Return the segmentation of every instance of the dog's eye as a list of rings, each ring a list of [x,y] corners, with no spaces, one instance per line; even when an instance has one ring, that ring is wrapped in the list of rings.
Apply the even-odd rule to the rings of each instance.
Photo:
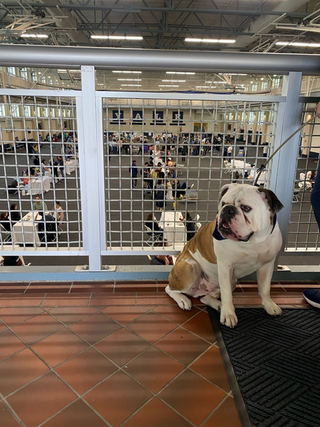
[[[227,203],[223,202],[221,203],[221,207],[222,207]]]
[[[243,211],[248,213],[249,212],[253,209],[252,208],[246,205],[241,205],[241,208]]]

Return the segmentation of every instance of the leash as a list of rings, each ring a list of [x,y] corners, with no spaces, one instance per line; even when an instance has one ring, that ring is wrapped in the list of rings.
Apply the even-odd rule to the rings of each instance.
[[[316,113],[314,113],[309,120],[308,120],[297,129],[280,145],[273,153],[268,159],[265,164],[262,164],[257,170],[257,175],[253,183],[254,186],[258,185],[257,184],[257,182],[262,172],[266,167],[266,166],[280,149],[295,135],[305,126],[313,120],[318,114]]]

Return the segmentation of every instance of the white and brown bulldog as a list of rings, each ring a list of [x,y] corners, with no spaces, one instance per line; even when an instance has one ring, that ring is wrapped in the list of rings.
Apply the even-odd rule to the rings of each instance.
[[[283,312],[272,300],[270,296],[270,288],[275,259],[282,245],[282,237],[276,218],[276,212],[280,211],[283,206],[274,193],[270,190],[243,184],[228,184],[221,189],[218,214],[214,221],[201,228],[198,232],[186,245],[178,257],[169,276],[169,284],[166,288],[166,292],[175,300],[181,309],[190,310],[192,305],[190,299],[186,296],[199,297],[201,302],[221,312],[220,319],[221,323],[229,327],[233,327],[238,323],[232,299],[232,293],[238,279],[256,271],[259,293],[265,310],[271,315],[279,315]],[[221,301],[217,299],[221,295]]]

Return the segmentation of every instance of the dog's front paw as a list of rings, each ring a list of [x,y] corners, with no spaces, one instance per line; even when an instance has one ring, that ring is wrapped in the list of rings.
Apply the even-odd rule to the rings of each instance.
[[[236,326],[238,322],[238,320],[234,310],[225,310],[222,306],[220,318],[220,322],[226,326],[232,328]]]
[[[177,299],[176,301],[179,307],[183,310],[191,310],[192,306],[191,300],[186,296],[182,294],[180,294]]]
[[[266,312],[270,315],[274,316],[278,315],[282,315],[282,311],[280,307],[271,300],[263,304],[264,307]]]

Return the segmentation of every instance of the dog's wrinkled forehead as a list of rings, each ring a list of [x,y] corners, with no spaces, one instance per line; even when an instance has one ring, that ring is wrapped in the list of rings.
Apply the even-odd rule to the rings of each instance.
[[[238,184],[234,183],[232,184],[227,184],[221,188],[219,202],[220,204],[223,198],[223,202],[229,204],[246,203],[247,200],[251,201],[254,205],[254,201],[262,200],[269,210],[273,213],[279,212],[283,208],[282,204],[275,194],[270,190],[262,188],[258,188],[247,184]]]
[[[222,187],[220,194],[220,202],[222,201],[225,203],[235,205],[241,203],[245,203],[249,198],[250,200],[250,193],[252,196],[253,187],[245,184],[241,185],[237,184],[230,184]]]

